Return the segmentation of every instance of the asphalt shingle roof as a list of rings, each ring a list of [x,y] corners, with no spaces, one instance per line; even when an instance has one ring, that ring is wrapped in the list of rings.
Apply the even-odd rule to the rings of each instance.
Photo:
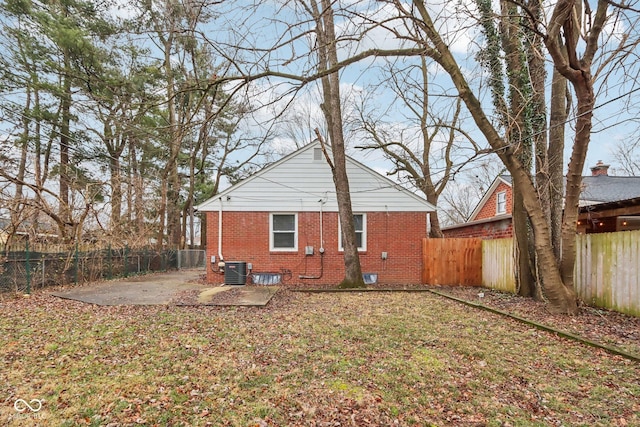
[[[583,189],[580,196],[580,205],[584,206],[621,201],[640,198],[640,176],[619,176],[600,175],[596,176],[582,176]],[[512,176],[504,174],[499,177],[505,181],[512,185]]]
[[[580,198],[583,205],[605,203],[613,202],[632,199],[640,197],[640,177],[634,177],[599,175],[601,176],[587,176],[583,177],[583,190]]]

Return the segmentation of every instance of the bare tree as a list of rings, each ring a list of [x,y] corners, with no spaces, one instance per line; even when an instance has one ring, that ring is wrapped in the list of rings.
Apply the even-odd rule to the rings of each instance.
[[[459,97],[434,92],[435,85],[430,85],[430,72],[426,56],[421,56],[408,64],[401,63],[397,68],[393,63],[386,63],[380,72],[384,80],[382,85],[388,87],[402,105],[398,108],[408,111],[408,116],[402,126],[385,125],[385,113],[395,102],[390,102],[386,109],[380,112],[373,106],[373,111],[365,112],[364,108],[360,108],[360,124],[368,138],[359,143],[358,148],[381,150],[386,158],[393,162],[394,168],[389,174],[408,179],[412,185],[424,194],[428,202],[438,207],[439,198],[454,176],[462,170],[477,156],[485,152],[468,132],[461,127],[463,110],[463,104]],[[439,213],[436,211],[430,215],[431,222],[430,237],[439,239],[442,235]],[[452,213],[450,219],[460,217]],[[433,102],[437,98],[442,102]]]
[[[617,143],[612,154],[619,165],[618,170],[623,174],[630,176],[640,176],[640,140],[636,140],[632,142],[626,141]]]
[[[477,160],[472,163],[473,167],[465,169],[458,174],[458,178],[450,182],[441,194],[441,202],[439,208],[443,217],[443,226],[458,224],[468,221],[477,205],[496,178],[499,175],[504,171],[504,168],[495,155],[489,155]]]
[[[574,18],[582,15],[579,4],[570,0],[558,2],[554,7],[550,23],[543,39],[556,68],[571,84],[576,94],[577,110],[576,131],[567,179],[566,199],[562,231],[562,256],[559,265],[555,257],[549,224],[528,169],[519,158],[516,145],[501,136],[487,115],[480,101],[471,88],[450,48],[436,28],[426,4],[419,0],[414,0],[412,9],[399,2],[395,2],[397,8],[403,16],[415,23],[425,37],[416,41],[449,75],[479,128],[511,174],[514,183],[521,193],[523,205],[531,221],[535,238],[535,251],[541,267],[542,282],[552,310],[565,313],[575,313],[577,309],[576,293],[573,284],[573,268],[575,260],[575,235],[580,189],[581,174],[589,141],[594,102],[594,95],[591,68],[594,56],[598,50],[598,41],[607,18],[608,2],[599,2],[596,12],[583,28],[584,46],[582,57],[578,55],[578,32],[581,26]],[[561,46],[566,46],[567,56],[563,52]]]
[[[521,13],[518,5],[508,1],[499,2],[500,12],[494,14],[492,2],[484,0],[475,0],[480,13],[480,22],[485,38],[485,46],[480,52],[481,63],[489,72],[488,83],[491,88],[494,107],[498,117],[498,129],[504,133],[504,138],[513,144],[519,161],[528,172],[533,174],[533,148],[535,135],[537,149],[544,145],[546,126],[544,78],[544,63],[527,66],[541,57],[539,36],[535,32],[527,33],[525,27],[521,25]],[[516,260],[516,281],[519,294],[525,296],[539,295],[535,292],[537,282],[532,232],[528,215],[523,207],[522,193],[514,181],[513,192],[512,213]],[[536,84],[540,86],[542,92],[534,90],[534,77]]]
[[[329,161],[336,190],[339,209],[339,215],[343,238],[345,270],[345,277],[339,286],[349,288],[365,286],[363,279],[356,240],[355,227],[350,194],[348,177],[346,167],[346,159],[340,91],[340,81],[337,69],[322,76],[323,103],[321,107],[326,119],[332,149],[333,161]],[[330,0],[323,0],[319,3],[311,0],[309,9],[315,22],[317,39],[318,65],[318,72],[323,73],[337,66],[338,62],[333,6]],[[318,139],[322,136],[318,133]]]

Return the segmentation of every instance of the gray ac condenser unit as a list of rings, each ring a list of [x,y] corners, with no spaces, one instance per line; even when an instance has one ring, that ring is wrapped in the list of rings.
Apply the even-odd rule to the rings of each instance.
[[[225,272],[224,270],[225,284],[228,285],[245,285],[247,276],[247,263],[238,261],[230,261],[225,263]]]

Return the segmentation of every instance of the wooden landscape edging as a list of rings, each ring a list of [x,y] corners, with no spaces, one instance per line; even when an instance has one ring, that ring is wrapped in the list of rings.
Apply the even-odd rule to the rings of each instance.
[[[334,293],[373,292],[385,292],[410,293],[431,292],[431,290],[426,288],[298,288],[296,289],[291,289],[292,292],[307,293]]]
[[[430,293],[453,300],[460,303],[476,308],[511,318],[534,327],[537,329],[557,334],[559,336],[573,340],[593,347],[602,349],[612,354],[617,355],[636,362],[640,362],[640,356],[612,347],[589,340],[577,335],[567,332],[561,331],[537,322],[493,308],[477,303],[441,293],[433,290],[428,290]]]

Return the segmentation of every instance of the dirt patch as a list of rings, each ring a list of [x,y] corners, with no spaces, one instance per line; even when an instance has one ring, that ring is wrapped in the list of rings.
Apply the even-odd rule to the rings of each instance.
[[[187,290],[177,293],[170,303],[176,305],[202,305],[225,306],[265,306],[278,291],[278,287],[252,286],[221,286],[202,291],[193,289]]]

